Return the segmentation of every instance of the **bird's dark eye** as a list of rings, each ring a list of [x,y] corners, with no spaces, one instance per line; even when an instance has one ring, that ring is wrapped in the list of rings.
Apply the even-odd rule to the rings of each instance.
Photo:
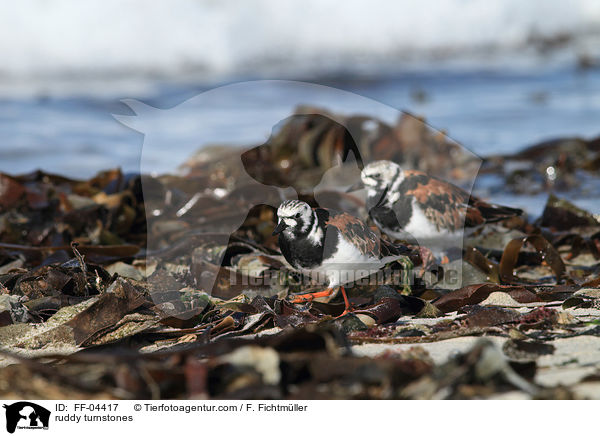
[[[296,218],[300,218],[301,214],[299,213],[297,213],[297,215],[296,213],[294,217]]]

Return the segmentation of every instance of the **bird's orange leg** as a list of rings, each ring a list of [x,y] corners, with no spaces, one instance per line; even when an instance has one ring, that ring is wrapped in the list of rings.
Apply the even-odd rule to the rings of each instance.
[[[345,310],[343,312],[340,316],[340,317],[345,315],[351,311],[352,310],[351,305],[348,299],[347,295],[343,286],[340,286],[340,290],[344,299],[345,306]]]
[[[292,301],[293,304],[308,302],[308,301],[312,301],[316,298],[326,297],[331,295],[333,292],[333,288],[332,288],[325,289],[327,290],[312,293],[300,294],[295,296]]]
[[[325,290],[317,292],[297,295],[292,299],[292,303],[295,304],[307,302],[312,301],[317,298],[330,296],[333,292],[333,288],[329,288]],[[342,294],[344,300],[345,306],[345,310],[340,316],[346,315],[348,313],[352,310],[351,305],[348,298],[343,286],[340,286],[340,290]]]

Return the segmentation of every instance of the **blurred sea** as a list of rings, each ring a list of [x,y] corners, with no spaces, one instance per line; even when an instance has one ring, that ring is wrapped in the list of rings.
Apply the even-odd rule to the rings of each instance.
[[[278,3],[260,0],[237,3],[182,0],[175,9],[166,3],[148,3],[142,0],[84,2],[25,0],[0,6],[0,48],[4,60],[0,65],[0,171],[16,174],[40,169],[75,177],[89,177],[97,171],[118,166],[127,171],[139,171],[143,135],[120,124],[112,114],[132,114],[120,99],[132,98],[166,110],[218,85],[254,79],[294,79],[336,87],[424,117],[431,124],[479,155],[510,153],[537,142],[561,136],[600,136],[600,2],[589,0],[565,2],[503,0],[494,3],[474,0],[383,2],[343,2],[307,0]],[[274,105],[304,104],[302,93],[277,87],[239,105],[219,100],[209,107],[190,106],[186,121],[192,124],[219,116],[227,116],[229,137],[239,144],[260,144],[271,131],[247,122],[252,113],[273,109]],[[178,153],[166,151],[151,158],[157,172],[172,171],[199,146],[217,141],[222,132],[216,130],[201,138],[179,125],[165,125],[164,135],[172,138]],[[505,198],[496,193],[505,202],[539,211],[545,199]],[[596,212],[600,212],[596,199],[575,199]],[[327,108],[344,113],[348,110],[338,101],[331,101]]]

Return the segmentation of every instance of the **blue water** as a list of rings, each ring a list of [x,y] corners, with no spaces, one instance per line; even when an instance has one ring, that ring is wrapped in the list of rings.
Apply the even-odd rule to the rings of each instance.
[[[561,136],[579,136],[589,138],[600,135],[600,69],[581,70],[567,67],[522,72],[500,71],[435,71],[359,76],[350,78],[322,77],[314,82],[353,92],[401,110],[424,116],[432,126],[446,131],[454,139],[481,156],[513,152],[540,141]],[[184,83],[156,81],[140,90],[112,89],[110,83],[97,84],[93,92],[80,91],[69,96],[54,92],[44,96],[0,97],[0,171],[14,174],[28,172],[38,168],[74,177],[88,177],[103,169],[119,167],[126,171],[139,171],[144,135],[117,122],[112,114],[131,114],[131,110],[119,101],[123,98],[134,98],[156,107],[165,109],[175,106],[219,84],[195,83],[189,80]],[[227,111],[227,125],[227,137],[241,144],[260,143],[269,132],[262,126],[252,126],[247,115],[278,109],[291,114],[294,104],[305,103],[303,94],[291,89],[266,87],[263,95],[245,99],[239,113],[231,113],[232,102],[215,100],[210,107],[188,106],[190,123],[202,124],[204,120]],[[190,154],[206,142],[196,137],[193,129],[184,129],[166,124],[164,135],[173,137],[179,148],[176,155],[165,150],[154,157],[157,172],[174,170],[182,161],[182,157]],[[344,111],[344,105],[338,101],[331,101],[329,106],[336,111]],[[208,138],[220,138],[223,132],[215,130]],[[144,156],[152,162],[154,156]]]

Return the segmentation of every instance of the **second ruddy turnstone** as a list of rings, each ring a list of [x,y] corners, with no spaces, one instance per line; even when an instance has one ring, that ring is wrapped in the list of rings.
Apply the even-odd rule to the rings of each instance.
[[[361,172],[362,185],[367,189],[367,199],[366,204],[368,213],[380,230],[395,239],[407,240],[416,239],[418,243],[430,249],[437,255],[442,255],[451,247],[462,247],[462,237],[483,224],[501,221],[522,214],[522,210],[488,203],[473,196],[464,190],[448,182],[436,178],[419,171],[404,170],[396,163],[384,160],[370,163]]]
[[[308,203],[297,200],[285,200],[277,210],[278,222],[272,235],[279,235],[279,246],[284,257],[292,267],[318,281],[326,283],[327,289],[316,293],[297,295],[292,302],[297,303],[331,295],[334,289],[339,286],[345,302],[345,313],[351,309],[343,285],[368,276],[378,271],[388,263],[410,254],[412,250],[403,245],[397,245],[383,240],[362,221],[352,215],[322,208],[312,209]]]

